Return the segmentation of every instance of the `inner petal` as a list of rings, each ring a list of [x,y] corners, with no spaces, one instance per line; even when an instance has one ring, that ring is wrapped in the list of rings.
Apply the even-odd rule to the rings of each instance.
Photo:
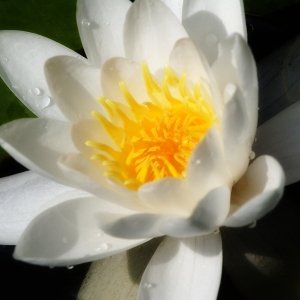
[[[187,73],[177,76],[169,66],[165,66],[164,79],[160,82],[156,80],[149,71],[147,64],[143,62],[141,67],[148,98],[142,101],[135,99],[122,81],[118,85],[127,104],[126,108],[121,104],[110,99],[99,97],[99,102],[105,109],[110,117],[110,121],[94,110],[92,114],[95,118],[107,132],[117,149],[113,149],[106,144],[91,140],[86,142],[86,146],[96,149],[98,154],[91,156],[91,160],[100,160],[106,168],[104,175],[132,190],[137,190],[142,184],[167,177],[182,178],[186,177],[186,169],[189,158],[194,148],[204,137],[210,127],[218,121],[213,108],[209,105],[210,101],[201,92],[201,82],[196,83],[192,88],[187,85]]]

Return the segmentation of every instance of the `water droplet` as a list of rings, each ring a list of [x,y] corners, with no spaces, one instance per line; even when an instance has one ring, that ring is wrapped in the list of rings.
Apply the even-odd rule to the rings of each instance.
[[[66,267],[68,268],[67,269],[71,270],[72,269],[75,267],[71,265]]]
[[[102,243],[97,247],[94,249],[97,251],[104,251],[109,249],[109,245],[106,243]]]
[[[102,235],[102,233],[98,232],[99,233],[95,233],[96,238],[97,237],[101,237]]]
[[[210,33],[208,34],[207,34],[206,38],[206,42],[210,44],[216,44],[218,42],[218,38],[214,33]]]
[[[255,152],[253,151],[251,151],[249,157],[250,160],[253,160],[255,157]]]
[[[106,21],[104,21],[104,23],[106,26],[110,25],[110,22]]]
[[[50,105],[51,101],[50,97],[46,96],[41,99],[38,99],[36,102],[36,106],[41,109],[43,109]]]
[[[19,89],[19,86],[15,85],[10,86],[13,88],[11,89]]]
[[[89,20],[85,19],[82,19],[81,23],[83,26],[87,26],[87,27],[91,25],[89,24],[91,24]]]
[[[257,138],[255,136],[254,142],[258,141],[257,140]]]
[[[198,158],[194,163],[197,165],[199,165],[201,162],[200,158],[199,160]]]
[[[42,90],[36,87],[35,87],[30,90],[33,95],[38,96],[42,94]]]
[[[145,288],[149,289],[153,287],[153,284],[146,282],[143,284],[143,288]]]
[[[51,269],[54,269],[55,266],[53,265],[49,265],[50,270]]]
[[[252,224],[248,226],[250,229],[251,227],[251,229],[256,227],[257,223],[257,222],[255,219]]]
[[[10,60],[6,57],[4,57],[4,61],[7,62]]]
[[[215,234],[219,234],[220,230],[218,229],[216,229],[213,233]]]

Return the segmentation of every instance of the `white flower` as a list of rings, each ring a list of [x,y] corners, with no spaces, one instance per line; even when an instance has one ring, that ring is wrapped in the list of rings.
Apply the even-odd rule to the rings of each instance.
[[[245,226],[260,218],[274,208],[282,195],[284,183],[283,170],[276,160],[269,156],[260,156],[249,165],[257,123],[257,80],[255,63],[247,44],[242,1],[202,0],[179,1],[138,0],[133,4],[125,0],[107,0],[97,1],[79,0],[77,10],[78,27],[88,60],[52,41],[30,33],[7,31],[0,32],[1,61],[1,77],[18,97],[41,118],[17,120],[1,127],[1,145],[17,160],[31,170],[47,178],[40,177],[30,171],[1,181],[2,228],[0,232],[4,243],[17,243],[15,258],[41,265],[66,266],[94,260],[126,250],[157,236],[168,235],[157,251],[144,274],[141,284],[151,282],[156,289],[140,289],[139,299],[193,299],[202,295],[204,299],[214,299],[217,294],[221,272],[222,258],[220,234],[211,234],[221,226]],[[265,137],[273,129],[273,125],[264,131]],[[182,284],[174,286],[180,276]]]

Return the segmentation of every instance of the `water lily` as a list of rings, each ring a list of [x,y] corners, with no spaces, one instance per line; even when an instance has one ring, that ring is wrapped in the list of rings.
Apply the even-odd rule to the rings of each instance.
[[[79,0],[77,4],[77,20],[79,30],[88,59],[46,38],[25,32],[5,31],[0,32],[1,58],[1,77],[13,91],[39,118],[17,120],[2,126],[0,134],[1,144],[14,158],[27,167],[30,171],[1,180],[1,201],[2,243],[17,243],[14,258],[35,264],[55,266],[66,266],[91,261],[115,254],[140,244],[154,237],[167,235],[153,257],[143,276],[138,299],[215,299],[218,291],[222,265],[222,247],[219,226],[249,226],[275,207],[282,195],[285,178],[282,168],[274,157],[263,155],[253,161],[252,144],[255,138],[257,122],[257,80],[255,63],[246,42],[246,33],[242,0],[233,0],[229,3],[219,0],[176,1],[138,0],[133,4],[125,0],[107,0],[95,1]],[[263,132],[266,136],[275,125]]]

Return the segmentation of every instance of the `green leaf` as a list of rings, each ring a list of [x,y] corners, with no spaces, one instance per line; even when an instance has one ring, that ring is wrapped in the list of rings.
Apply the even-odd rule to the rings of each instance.
[[[43,0],[0,0],[0,30],[21,30],[36,33],[56,41],[76,51],[82,48],[82,47],[76,23],[76,0],[53,0],[49,1]],[[25,107],[6,86],[0,78],[0,125],[19,118],[34,117],[34,114]],[[0,162],[8,155],[0,146]]]
[[[300,0],[244,0],[245,11],[247,14],[258,15],[265,15],[270,14],[276,11],[278,11],[287,7],[294,4],[300,3]]]

